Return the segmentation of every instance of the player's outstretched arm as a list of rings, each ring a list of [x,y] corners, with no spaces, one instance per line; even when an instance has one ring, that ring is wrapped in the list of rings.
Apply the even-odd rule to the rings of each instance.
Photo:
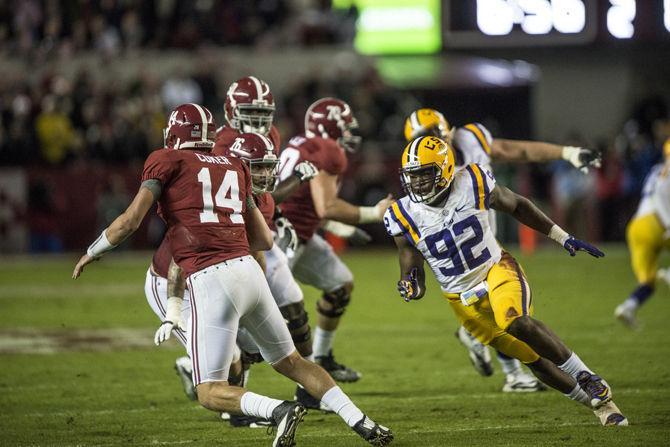
[[[583,250],[595,257],[603,257],[604,253],[589,243],[582,241],[571,236],[556,224],[548,217],[534,204],[528,199],[515,193],[504,186],[496,185],[491,192],[490,199],[490,207],[511,215],[518,221],[539,232],[546,235],[560,244],[569,252],[571,256],[575,255],[577,251]]]
[[[309,181],[315,177],[319,172],[318,168],[312,163],[306,160],[297,164],[294,169],[293,174],[279,183],[271,194],[276,204],[283,202],[288,197],[301,185],[305,182]]]
[[[420,252],[410,244],[404,236],[395,236],[394,240],[398,249],[400,269],[400,279],[397,284],[397,289],[403,299],[407,302],[420,299],[424,296],[426,288],[425,287],[424,258]]]
[[[522,162],[545,162],[563,159],[568,161],[576,168],[586,173],[589,167],[594,167],[599,168],[601,164],[601,154],[591,149],[571,146],[563,146],[544,142],[500,139],[497,138],[493,140],[491,151],[492,158],[499,161]]]
[[[75,279],[79,277],[86,265],[98,259],[105,253],[113,249],[133,233],[135,232],[151,207],[160,195],[160,182],[149,180],[143,183],[135,197],[125,212],[115,219],[88,248],[86,254],[82,256],[73,271],[72,278]]]
[[[310,182],[310,186],[314,207],[319,218],[333,220],[347,224],[353,225],[369,223],[381,222],[384,212],[393,202],[392,196],[390,195],[378,202],[375,206],[367,207],[354,205],[337,197],[337,176],[328,173],[324,171],[320,171],[320,173]]]
[[[245,224],[250,252],[268,250],[272,248],[273,240],[272,234],[262,214],[255,204],[253,198],[249,197],[247,199],[247,209],[245,215]]]

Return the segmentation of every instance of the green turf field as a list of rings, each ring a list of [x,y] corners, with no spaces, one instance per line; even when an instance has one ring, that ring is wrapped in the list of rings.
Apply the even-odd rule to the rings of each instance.
[[[455,319],[433,283],[423,301],[404,304],[395,291],[398,264],[393,251],[356,252],[345,256],[356,277],[354,299],[335,341],[337,358],[365,373],[361,382],[342,386],[364,411],[396,432],[396,446],[593,446],[653,446],[670,444],[670,344],[667,337],[670,308],[668,288],[663,284],[641,313],[644,329],[631,333],[612,318],[613,309],[635,285],[623,247],[606,247],[607,257],[599,261],[583,254],[573,259],[559,249],[544,250],[531,257],[519,257],[532,285],[536,315],[550,325],[588,364],[607,379],[613,388],[615,400],[631,421],[630,428],[602,428],[590,412],[555,392],[524,395],[501,394],[503,377],[498,368],[492,378],[481,378],[472,370],[464,350],[454,338]],[[151,254],[114,254],[88,267],[80,281],[69,280],[75,258],[4,259],[0,266],[0,445],[99,445],[103,446],[174,445],[269,446],[272,440],[263,429],[233,429],[212,413],[185,399],[172,365],[180,350],[176,343],[157,348],[150,345],[157,322],[143,295],[144,276]],[[300,446],[365,446],[336,416],[311,412],[301,427],[297,439]],[[250,389],[276,397],[291,398],[294,386],[264,364],[252,368]],[[306,288],[308,308],[313,312],[316,290]]]

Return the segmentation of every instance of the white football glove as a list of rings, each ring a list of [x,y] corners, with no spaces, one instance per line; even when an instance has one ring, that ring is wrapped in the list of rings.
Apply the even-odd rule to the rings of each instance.
[[[178,297],[170,297],[167,301],[167,310],[165,319],[155,333],[154,341],[157,346],[169,339],[173,330],[186,330],[186,326],[181,317],[181,308],[183,299]]]
[[[570,162],[574,167],[578,169],[583,173],[588,173],[589,167],[601,168],[601,154],[590,149],[571,146],[564,146],[562,152],[562,158]]]
[[[294,227],[288,219],[284,217],[279,217],[274,221],[276,229],[276,232],[274,240],[278,247],[290,258],[294,256],[299,244],[299,239]]]
[[[295,166],[293,173],[300,181],[302,183],[312,179],[318,174],[319,170],[314,164],[308,161],[302,161]]]

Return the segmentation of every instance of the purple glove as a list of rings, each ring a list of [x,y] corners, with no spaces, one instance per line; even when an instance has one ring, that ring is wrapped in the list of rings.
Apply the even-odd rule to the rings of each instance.
[[[414,300],[420,299],[421,291],[418,282],[417,278],[418,274],[418,268],[412,269],[408,278],[398,281],[397,285],[397,289],[404,301],[407,302]]]
[[[571,256],[575,256],[577,251],[585,251],[592,256],[598,258],[606,256],[604,253],[594,246],[584,241],[577,239],[572,236],[570,236],[563,245],[565,249],[569,252]]]

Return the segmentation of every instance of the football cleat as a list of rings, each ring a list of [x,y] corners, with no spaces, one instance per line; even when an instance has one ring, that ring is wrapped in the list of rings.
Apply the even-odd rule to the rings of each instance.
[[[584,392],[589,396],[591,405],[594,408],[599,408],[611,400],[612,396],[611,390],[606,381],[605,381],[598,376],[587,371],[581,371],[577,376],[577,382]]]
[[[628,420],[622,413],[613,401],[610,401],[593,411],[597,418],[598,417],[600,421],[603,426],[628,426]]]
[[[455,333],[456,338],[468,349],[468,355],[473,366],[478,373],[483,376],[491,376],[493,373],[493,366],[488,348],[474,337],[461,325]]]
[[[262,428],[267,427],[274,425],[273,421],[253,416],[241,415],[230,415],[229,422],[232,427]]]
[[[314,397],[310,394],[305,389],[297,385],[295,394],[294,399],[308,409],[318,410],[332,413],[333,411],[326,405],[318,399]]]
[[[615,318],[616,318],[626,326],[631,329],[637,329],[639,326],[636,315],[637,311],[636,307],[629,305],[626,301],[616,307],[614,314]]]
[[[352,427],[355,432],[370,444],[374,446],[385,446],[390,444],[393,440],[394,436],[391,430],[374,422],[374,421],[364,415],[363,418]]]
[[[356,382],[363,376],[358,372],[350,368],[335,361],[334,357],[331,349],[327,356],[321,356],[315,357],[315,362],[327,371],[335,381],[342,382]]]
[[[174,368],[182,383],[183,388],[185,393],[190,400],[197,400],[197,393],[192,380],[192,367],[191,362],[189,357],[185,356],[176,359]]]
[[[534,392],[543,391],[548,388],[540,381],[536,377],[521,370],[506,375],[506,379],[502,389],[503,392]]]
[[[297,402],[285,401],[273,410],[272,415],[272,419],[276,425],[276,435],[272,445],[274,447],[291,447],[295,445],[294,439],[296,430],[298,425],[303,419],[307,411],[305,407]]]

